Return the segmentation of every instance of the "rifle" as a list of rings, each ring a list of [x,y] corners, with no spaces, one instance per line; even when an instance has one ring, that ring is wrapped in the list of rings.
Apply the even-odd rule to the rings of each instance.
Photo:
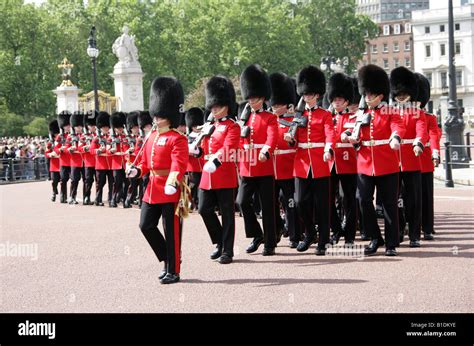
[[[100,127],[96,127],[96,131],[97,141],[98,141],[100,146],[100,150],[103,150],[105,148],[106,142],[105,137],[104,139],[102,135],[101,137],[101,132],[99,128]]]
[[[356,120],[352,133],[350,137],[354,139],[354,140],[358,142],[360,141],[360,137],[361,127],[369,125],[371,120],[371,115],[370,113],[366,113],[366,106],[365,95],[362,95],[361,99],[359,103],[359,108],[355,115],[356,116]],[[359,149],[360,145],[361,144],[357,143],[353,145],[356,150]]]
[[[72,146],[73,150],[77,150],[77,146],[79,139],[73,126],[71,126],[71,148]]]
[[[65,143],[65,138],[64,129],[62,128],[60,128],[60,140],[61,142],[60,143],[62,147]]]
[[[303,97],[301,97],[296,108],[296,111],[292,121],[291,122],[280,118],[278,122],[283,125],[289,127],[288,133],[290,134],[292,138],[295,138],[297,129],[299,128],[303,128],[307,127],[308,122],[308,118],[303,116],[303,115],[305,108],[305,103]]]
[[[127,129],[126,125],[124,125],[124,132],[126,136],[127,141],[129,144],[129,153],[130,151],[133,153],[135,149],[136,140],[135,136],[131,135]]]
[[[114,128],[111,127],[109,131],[111,140],[111,146],[112,148],[112,145],[116,152],[118,148],[117,145],[120,141],[120,139],[115,135]]]
[[[199,135],[192,141],[191,145],[193,149],[197,148],[205,137],[211,136],[215,129],[214,121],[214,117],[212,113],[210,113],[204,125],[197,127],[200,131]]]
[[[237,123],[241,128],[241,132],[240,137],[242,138],[246,138],[249,136],[250,132],[250,128],[246,124],[250,116],[251,112],[251,108],[249,103],[246,103],[245,107],[244,108],[241,113],[240,117]]]

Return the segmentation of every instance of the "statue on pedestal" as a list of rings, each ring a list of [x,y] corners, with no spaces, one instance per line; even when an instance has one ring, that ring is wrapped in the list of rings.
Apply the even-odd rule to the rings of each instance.
[[[135,36],[129,36],[129,28],[125,25],[122,29],[122,35],[116,39],[112,46],[112,50],[119,60],[116,67],[120,66],[127,67],[135,65],[139,66],[138,57],[138,50],[135,44]]]

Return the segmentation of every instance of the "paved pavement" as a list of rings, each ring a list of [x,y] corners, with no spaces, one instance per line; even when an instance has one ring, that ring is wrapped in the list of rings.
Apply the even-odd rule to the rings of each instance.
[[[244,235],[242,218],[237,218],[235,262],[227,266],[211,261],[208,257],[212,249],[209,239],[199,215],[193,213],[185,222],[183,248],[182,283],[166,286],[159,285],[158,276],[161,268],[138,228],[139,210],[89,206],[72,206],[49,202],[50,188],[49,181],[0,186],[0,312],[473,312],[474,204],[474,187],[444,188],[442,183],[437,183],[435,188],[436,218],[436,241],[422,243],[421,249],[410,249],[405,241],[399,250],[400,256],[393,258],[380,255],[368,258],[341,256],[315,257],[313,247],[306,253],[301,254],[289,248],[285,238],[277,249],[277,256],[271,257],[244,253],[248,241]]]

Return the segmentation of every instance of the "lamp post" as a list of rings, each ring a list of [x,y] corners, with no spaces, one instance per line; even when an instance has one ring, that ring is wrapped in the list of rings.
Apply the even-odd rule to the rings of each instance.
[[[327,72],[330,77],[333,73],[340,73],[344,72],[345,66],[346,64],[347,66],[347,58],[343,58],[342,62],[341,59],[331,56],[331,52],[329,51],[328,50],[327,56],[321,58],[320,69],[324,72],[328,71]]]
[[[99,50],[96,45],[95,31],[96,31],[95,27],[94,25],[91,29],[88,41],[87,55],[91,58],[93,73],[93,79],[94,101],[94,109],[97,113],[99,111],[98,92],[97,86],[96,65],[96,60],[99,54]]]
[[[452,145],[464,145],[463,131],[465,126],[464,120],[458,109],[457,101],[456,78],[455,62],[454,39],[453,1],[449,0],[448,5],[448,27],[449,65],[448,69],[449,73],[449,91],[448,112],[448,116],[444,124],[447,140]],[[451,162],[456,163],[469,163],[465,148],[455,147],[451,149]],[[455,164],[452,168],[464,168],[468,166]]]

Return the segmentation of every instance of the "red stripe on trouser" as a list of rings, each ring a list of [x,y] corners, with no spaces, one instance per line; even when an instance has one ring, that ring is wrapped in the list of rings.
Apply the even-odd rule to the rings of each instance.
[[[181,255],[180,242],[180,227],[179,216],[175,214],[173,214],[174,222],[173,221],[174,227],[173,232],[174,232],[175,260],[175,270],[178,275],[180,272],[180,266],[181,258],[180,260]]]

